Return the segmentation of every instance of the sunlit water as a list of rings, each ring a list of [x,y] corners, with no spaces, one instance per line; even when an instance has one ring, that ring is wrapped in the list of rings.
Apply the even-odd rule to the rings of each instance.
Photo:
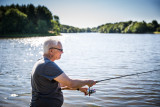
[[[136,107],[156,107],[160,106],[160,39],[160,35],[150,34],[109,34],[89,33],[73,34],[62,34],[63,36],[52,37],[59,40],[63,43],[64,53],[61,59],[56,62],[62,69],[70,78],[87,79],[99,80],[123,75],[155,70],[159,70],[154,72],[150,73],[143,74],[135,76],[126,77],[98,83],[92,88],[96,88],[96,93],[90,96],[84,96],[82,92],[76,91],[63,91],[64,95],[64,102],[63,107],[117,107],[115,106],[123,107],[127,106]],[[42,47],[43,43],[48,37],[33,37],[31,38],[5,39],[0,39],[0,107],[28,107],[31,97],[30,73],[35,62],[41,57],[43,52]]]

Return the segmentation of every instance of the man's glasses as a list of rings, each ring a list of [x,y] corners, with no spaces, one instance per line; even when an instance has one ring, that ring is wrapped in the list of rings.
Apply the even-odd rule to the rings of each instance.
[[[63,49],[55,48],[56,47],[52,47],[48,49],[56,49],[62,52],[63,52]]]

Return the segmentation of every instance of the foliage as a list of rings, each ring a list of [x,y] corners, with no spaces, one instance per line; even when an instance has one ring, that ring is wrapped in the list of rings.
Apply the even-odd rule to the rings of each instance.
[[[32,4],[25,5],[21,5],[21,6],[17,4],[18,5],[11,4],[13,5],[7,6],[0,6],[0,34],[5,35],[16,34],[41,34],[39,33],[45,34],[49,32],[57,32],[53,34],[59,35],[58,34],[60,33],[60,28],[59,17],[57,16],[52,16],[52,13],[44,6],[40,6],[40,5],[36,7]],[[55,19],[52,18],[55,17]]]
[[[60,27],[59,21],[53,20],[51,20],[51,25],[53,26],[51,30],[52,32],[53,30],[55,34],[58,35],[60,34],[60,29],[59,25]]]
[[[63,33],[73,33],[88,32],[93,32],[108,33],[152,33],[156,31],[159,31],[159,27],[160,27],[157,21],[155,20],[154,20],[150,23],[146,23],[145,21],[141,22],[137,22],[135,21],[136,22],[130,21],[125,22],[113,23],[109,23],[101,25],[97,27],[89,28],[83,28],[81,29],[76,27],[65,25],[61,25],[60,28],[60,32]]]
[[[143,22],[139,22],[135,21],[135,22],[130,21],[126,22],[112,23],[108,23],[104,25],[99,26],[96,28],[92,28],[91,31],[94,31],[102,33],[152,33],[156,31],[158,31],[158,27],[160,27],[157,21],[155,20],[153,20],[152,23],[148,23],[148,25],[144,20]]]
[[[1,21],[2,25],[2,29],[1,27],[2,31],[1,32],[5,34],[9,32],[10,33],[24,33],[25,31],[25,26],[23,26],[27,24],[27,15],[21,12],[17,9],[11,9],[13,8],[9,9],[5,12],[5,16],[3,18],[2,23]]]
[[[47,23],[45,20],[38,20],[37,25],[38,25],[37,30],[39,32],[43,34],[47,33],[48,32],[48,28]]]
[[[63,33],[78,33],[87,32],[91,32],[91,29],[89,28],[81,28],[81,29],[77,27],[70,26],[66,25],[60,25],[60,32]]]

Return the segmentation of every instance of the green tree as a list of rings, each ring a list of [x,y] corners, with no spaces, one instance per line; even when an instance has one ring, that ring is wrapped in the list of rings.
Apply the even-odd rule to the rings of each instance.
[[[38,23],[38,25],[37,29],[39,33],[48,33],[48,28],[47,24],[45,20],[38,20],[37,25]]]
[[[32,4],[28,4],[30,5],[27,5],[26,9],[27,7],[27,11],[26,11],[28,16],[28,20],[31,21],[32,21],[32,23],[36,24],[38,20],[36,18],[36,10],[34,5]],[[23,8],[24,10],[22,11],[25,11],[25,9],[24,5]]]
[[[0,6],[0,33],[3,34],[10,34],[17,33],[15,34],[30,33],[48,33],[48,31],[56,32],[56,34],[59,34],[60,30],[60,27],[59,18],[60,17],[56,16],[57,19],[53,21],[53,17],[50,11],[44,6],[41,6],[35,7],[33,4],[23,5],[13,4],[9,6]]]
[[[31,33],[29,34],[34,33],[38,33],[38,29],[36,29],[36,26],[31,22],[33,21],[30,21],[26,24],[25,29],[26,33]]]
[[[92,29],[88,28],[87,27],[86,32],[91,32],[91,30]]]
[[[131,28],[131,32],[134,33],[146,33],[148,28],[147,27],[146,22],[142,21],[144,22],[136,22]]]
[[[148,23],[147,25],[148,29],[148,32],[154,32],[154,27],[152,23]]]
[[[155,32],[158,26],[159,28],[158,22],[155,20],[153,20],[152,23],[154,30]]]
[[[56,22],[58,21],[52,20],[51,19],[52,29],[51,29],[56,35],[60,34],[60,30],[59,23]]]
[[[67,31],[67,33],[73,33],[71,28],[70,27]]]
[[[41,20],[45,20],[47,23],[48,28],[52,29],[52,24],[51,20],[53,20],[53,18],[52,14],[46,7],[42,6],[38,6],[37,9],[37,16],[38,20],[41,19]]]
[[[25,26],[27,23],[27,15],[21,12],[17,9],[10,9],[8,10],[7,10],[3,19],[2,20],[2,32],[5,34],[9,33],[7,32],[12,33],[25,33]]]
[[[54,16],[55,21],[59,23],[59,17],[55,15]]]

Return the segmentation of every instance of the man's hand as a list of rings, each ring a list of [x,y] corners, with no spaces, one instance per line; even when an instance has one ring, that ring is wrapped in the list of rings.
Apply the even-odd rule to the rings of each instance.
[[[90,80],[87,81],[88,85],[87,83],[88,87],[91,87],[96,84],[96,81]]]
[[[80,91],[84,93],[84,95],[88,95],[88,90],[87,92],[88,88],[80,87],[82,88],[79,88]]]

